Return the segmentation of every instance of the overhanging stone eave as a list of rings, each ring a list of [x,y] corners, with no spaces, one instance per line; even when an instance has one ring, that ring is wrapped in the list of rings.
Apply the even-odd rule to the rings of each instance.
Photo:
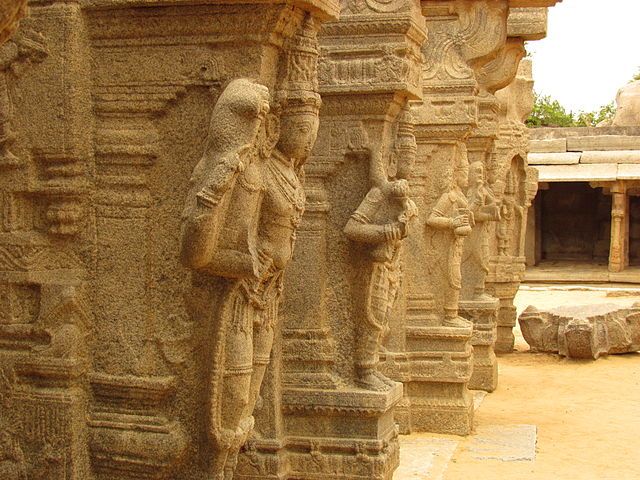
[[[81,0],[80,3],[83,8],[89,10],[104,10],[124,8],[143,7],[161,7],[223,5],[275,5],[279,4],[297,7],[313,13],[323,20],[337,20],[340,14],[340,7],[338,2],[334,0],[277,0],[275,1],[267,0],[157,0]],[[37,0],[29,3],[48,3],[44,1]]]

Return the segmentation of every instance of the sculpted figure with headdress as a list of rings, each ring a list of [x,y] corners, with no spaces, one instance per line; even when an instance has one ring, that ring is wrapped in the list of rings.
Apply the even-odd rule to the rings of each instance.
[[[233,478],[239,451],[253,429],[253,414],[264,375],[270,359],[283,284],[283,272],[292,256],[296,232],[304,212],[305,194],[302,182],[304,162],[310,153],[316,138],[320,103],[315,74],[318,48],[314,45],[316,30],[308,17],[286,54],[283,77],[272,97],[266,87],[247,79],[235,79],[223,91],[214,107],[205,153],[194,170],[183,219],[182,262],[194,271],[194,281],[209,285],[212,299],[207,319],[211,326],[211,348],[208,423],[214,454],[210,469],[212,479],[229,480]]]
[[[473,214],[475,226],[465,243],[463,263],[469,266],[467,279],[469,286],[465,288],[464,295],[466,299],[478,301],[491,299],[485,292],[485,279],[489,272],[489,222],[499,220],[500,214],[498,206],[492,191],[485,184],[484,166],[481,160],[471,163],[469,170],[469,188],[467,196],[469,208]]]
[[[356,383],[363,388],[378,391],[388,390],[394,383],[378,371],[379,351],[383,339],[389,331],[389,316],[397,299],[402,277],[401,254],[402,240],[408,236],[410,221],[418,215],[415,203],[411,200],[408,181],[415,160],[417,147],[413,133],[413,125],[404,117],[400,122],[396,144],[397,171],[390,180],[388,170],[384,166],[380,149],[372,153],[370,163],[371,188],[344,228],[345,235],[350,239],[366,246],[369,259],[365,300],[365,317],[358,327],[356,351]]]
[[[454,327],[470,327],[471,323],[458,315],[458,311],[461,287],[461,263],[465,240],[471,234],[474,223],[474,216],[464,192],[468,186],[469,166],[466,151],[462,146],[457,148],[463,148],[456,157],[452,179],[448,190],[441,195],[426,222],[428,226],[446,236],[446,244],[449,248],[442,265],[447,281],[444,293],[444,325]]]

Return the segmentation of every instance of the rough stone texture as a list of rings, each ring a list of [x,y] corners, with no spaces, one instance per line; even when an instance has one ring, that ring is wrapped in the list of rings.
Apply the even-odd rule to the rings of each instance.
[[[553,153],[529,153],[527,160],[530,165],[569,165],[578,164],[581,162],[582,152],[555,152]]]
[[[4,44],[15,32],[18,27],[20,19],[24,17],[27,12],[27,0],[2,0],[0,3],[0,45]]]
[[[640,164],[640,150],[624,151],[611,150],[609,151],[588,151],[582,152],[580,159],[580,163],[586,164],[607,163],[630,164]]]
[[[462,257],[470,258],[474,248],[465,251],[464,242],[472,232],[473,216],[468,199],[468,164],[469,158],[484,170],[486,191],[491,180],[492,164],[485,158],[491,150],[498,126],[496,114],[498,102],[491,93],[509,84],[516,72],[518,62],[522,56],[522,37],[507,38],[507,2],[475,2],[458,0],[423,4],[430,39],[423,48],[425,63],[423,90],[424,103],[414,105],[418,156],[411,184],[413,197],[418,207],[418,225],[423,225],[407,238],[405,286],[400,310],[391,324],[391,330],[382,359],[382,369],[388,377],[405,383],[405,397],[395,413],[402,432],[425,431],[465,434],[471,429],[473,407],[467,388],[472,370],[470,323],[459,315],[460,292],[463,287]],[[481,210],[490,206],[490,193],[481,193],[482,205],[472,205]],[[482,239],[474,251],[482,250]],[[505,112],[512,109],[505,101]],[[475,137],[473,141],[468,138],[473,132]]]
[[[616,98],[616,102],[617,106],[616,113],[612,121],[612,126],[620,127],[631,126],[640,126],[640,81],[634,81],[623,87],[619,91]]]
[[[398,435],[393,410],[402,398],[402,385],[383,376],[378,367],[378,350],[389,329],[389,323],[401,306],[405,282],[400,263],[415,212],[407,187],[416,153],[412,119],[407,109],[407,99],[421,96],[421,47],[426,38],[424,20],[416,4],[404,0],[390,3],[362,2],[343,4],[339,22],[326,23],[320,34],[319,82],[323,101],[318,139],[306,168],[307,209],[300,228],[293,260],[287,272],[283,305],[283,390],[284,430],[295,453],[288,458],[293,478],[390,479],[398,462]]]
[[[614,135],[604,135],[583,136],[571,137],[567,138],[567,151],[572,152],[590,151],[623,150],[640,150],[640,136]]]
[[[572,165],[536,165],[535,167],[538,172],[539,182],[588,182],[592,181],[609,182],[617,181],[618,173],[618,165],[614,164],[576,164]]]
[[[559,139],[553,139],[531,140],[529,145],[530,153],[546,153],[567,152],[567,143],[566,138],[561,138]]]
[[[585,359],[596,359],[602,355],[628,353],[640,350],[640,303],[630,308],[621,308],[614,304],[557,307],[548,311],[540,311],[531,305],[518,318],[525,339],[533,351],[556,353],[566,357]]]
[[[489,232],[489,247],[490,257],[487,281],[487,291],[500,300],[497,321],[497,336],[495,346],[495,352],[509,352],[513,349],[514,339],[512,330],[516,322],[516,309],[513,303],[525,270],[525,233],[528,220],[528,210],[537,191],[537,171],[528,165],[528,130],[524,124],[533,106],[533,91],[532,66],[530,60],[523,60],[520,65],[516,78],[509,87],[497,92],[496,96],[500,101],[499,133],[493,155],[490,179],[493,190],[500,207],[500,216]]]
[[[280,403],[280,346],[276,344],[260,401],[256,393],[270,355],[283,269],[289,257],[294,228],[304,205],[299,174],[317,125],[316,37],[320,21],[335,13],[337,6],[329,2],[177,5],[138,8],[138,3],[105,1],[76,3],[59,2],[37,3],[3,50],[0,143],[0,383],[2,448],[15,452],[12,479],[211,479],[230,478],[237,453],[252,426],[251,404],[258,403],[256,434],[269,443],[271,456],[249,444],[239,467],[261,478],[286,474],[287,463],[278,448],[282,419],[269,417],[269,408]],[[180,221],[186,200],[184,259],[189,268],[180,265]],[[223,232],[196,242],[197,230],[211,227]],[[246,215],[226,214],[235,203],[243,205]]]
[[[529,5],[539,26],[540,10],[556,0],[355,1],[341,4],[327,0],[249,3],[106,0],[71,2],[37,2],[12,39],[3,45],[0,107],[0,436],[11,478],[42,480],[170,479],[174,480],[357,479],[390,480],[398,463],[398,428],[468,434],[472,425],[473,400],[466,386],[472,375],[472,340],[495,381],[491,349],[496,303],[483,295],[490,224],[501,212],[518,210],[498,197],[501,178],[509,195],[521,195],[525,168],[517,161],[518,181],[506,181],[513,161],[500,141],[499,110],[519,111],[492,94],[512,81],[526,40],[541,35],[526,26]],[[466,288],[481,308],[473,324],[460,316],[460,292]],[[509,159],[498,168],[493,160],[494,147]],[[509,37],[509,17],[519,21]],[[425,17],[433,39],[426,43]]]

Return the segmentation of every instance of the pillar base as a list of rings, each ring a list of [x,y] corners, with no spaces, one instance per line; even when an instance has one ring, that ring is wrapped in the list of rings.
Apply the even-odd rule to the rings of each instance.
[[[497,388],[498,380],[498,366],[494,348],[497,336],[497,320],[500,301],[496,298],[490,300],[472,301],[460,301],[460,315],[472,322],[474,327],[471,342],[474,350],[473,361],[473,370],[469,384],[470,389],[492,392]]]
[[[403,394],[403,385],[397,382],[388,392],[376,392],[353,388],[334,390],[317,390],[288,388],[283,391],[283,404],[288,470],[288,478],[303,478],[307,480],[392,480],[394,471],[399,464],[398,430],[394,420],[394,407],[401,401]]]
[[[391,378],[403,381],[405,388],[405,397],[397,409],[396,420],[399,424],[401,433],[406,434],[420,432],[465,435],[471,433],[473,418],[473,399],[467,387],[472,371],[472,349],[471,344],[472,328],[428,326],[426,327],[407,327],[407,353],[387,352],[381,355],[381,371]]]

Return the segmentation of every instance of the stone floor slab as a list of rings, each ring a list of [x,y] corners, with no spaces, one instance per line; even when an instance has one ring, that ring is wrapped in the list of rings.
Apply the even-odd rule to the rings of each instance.
[[[477,431],[465,448],[468,450],[473,458],[479,460],[499,460],[504,462],[523,461],[534,461],[536,456],[537,428],[535,425],[496,425],[494,426],[484,426],[478,427]]]
[[[430,436],[412,436],[410,437],[400,437],[400,466],[396,471],[394,475],[394,480],[444,480],[447,467],[459,443],[457,440]]]
[[[475,390],[474,392],[473,390],[474,407],[474,411],[477,411],[486,397],[488,392],[479,390]]]

